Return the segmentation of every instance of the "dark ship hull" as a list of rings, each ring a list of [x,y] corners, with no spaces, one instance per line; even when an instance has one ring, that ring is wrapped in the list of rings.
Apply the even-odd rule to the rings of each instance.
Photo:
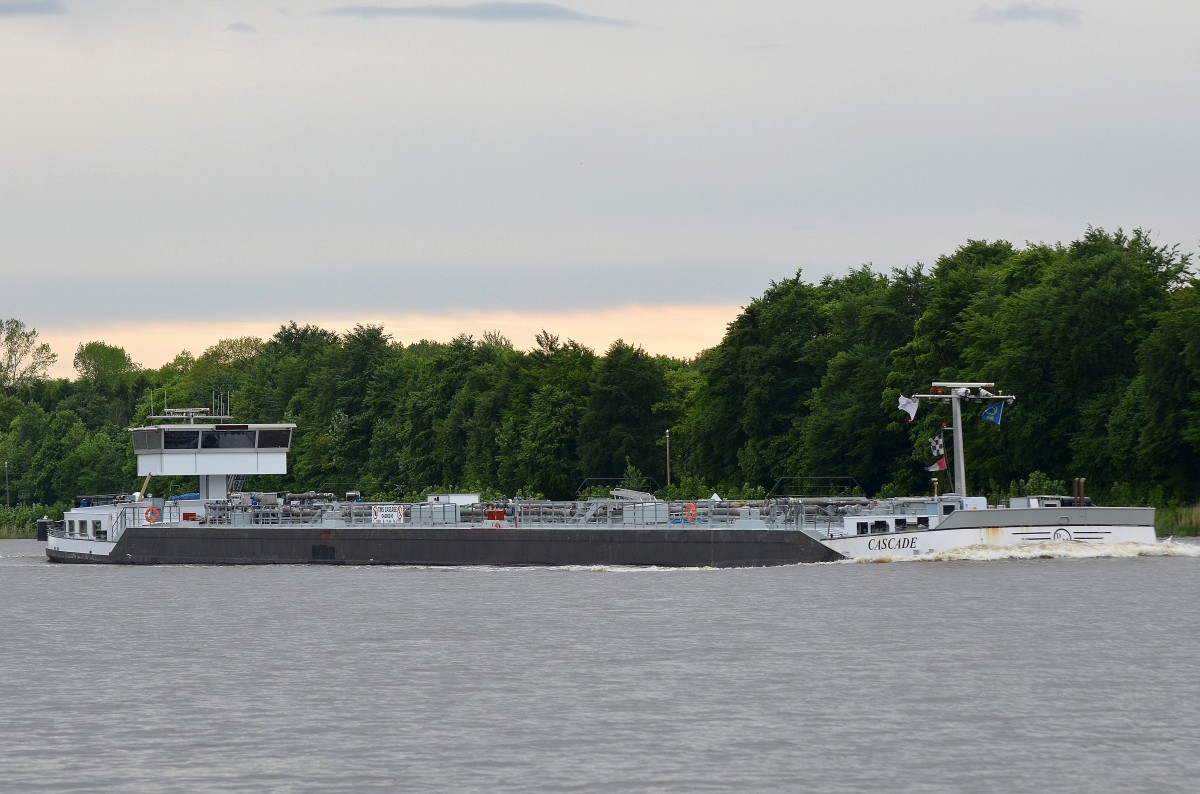
[[[174,526],[162,524],[127,528],[106,555],[47,548],[47,555],[52,561],[119,564],[185,564],[220,565],[305,564],[449,566],[576,566],[753,567],[836,561],[844,557],[799,530],[764,529],[622,528],[533,527],[529,528],[269,526],[234,527]]]

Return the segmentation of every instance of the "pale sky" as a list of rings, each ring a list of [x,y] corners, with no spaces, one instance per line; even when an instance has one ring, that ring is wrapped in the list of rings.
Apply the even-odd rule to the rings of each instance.
[[[337,0],[0,0],[0,317],[20,318],[54,348],[66,375],[77,344],[95,339],[124,346],[140,364],[157,367],[185,348],[196,354],[227,336],[268,336],[289,320],[344,331],[359,322],[379,322],[401,343],[497,329],[528,349],[539,327],[604,350],[617,336],[657,353],[688,357],[716,344],[739,308],[800,268],[811,281],[870,262],[880,270],[932,261],[971,239],[1066,242],[1094,226],[1150,229],[1160,241],[1194,251],[1200,238],[1200,47],[1200,4],[1179,0],[1056,2],[591,0],[540,3],[443,1],[342,3]]]

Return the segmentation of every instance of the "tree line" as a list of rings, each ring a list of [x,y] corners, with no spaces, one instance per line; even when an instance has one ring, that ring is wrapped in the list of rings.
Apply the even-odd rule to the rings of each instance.
[[[55,355],[18,319],[0,324],[0,459],[8,463],[6,503],[62,504],[76,495],[129,490],[136,482],[128,429],[164,406],[209,406],[215,393],[227,393],[238,422],[295,422],[290,474],[245,484],[248,488],[333,491],[356,489],[375,498],[413,498],[434,489],[572,499],[587,478],[621,478],[674,498],[764,495],[792,477],[851,476],[868,495],[921,494],[931,491],[929,439],[949,417],[943,406],[925,405],[912,423],[897,407],[898,396],[925,390],[935,380],[990,381],[1017,397],[998,428],[966,412],[966,453],[971,491],[998,498],[1034,482],[1044,488],[1087,476],[1091,495],[1111,503],[1182,504],[1200,499],[1200,292],[1187,253],[1154,242],[1147,233],[1091,229],[1070,244],[1013,244],[1002,241],[970,241],[927,268],[920,264],[883,273],[864,265],[841,277],[808,282],[801,273],[772,284],[730,322],[721,343],[689,360],[652,355],[620,339],[601,353],[543,330],[532,350],[519,350],[498,333],[404,344],[369,324],[341,333],[292,321],[268,339],[223,339],[197,357],[185,351],[159,369],[140,368],[120,346],[97,341],[81,345],[74,356],[75,379],[46,377]],[[157,492],[192,490],[192,484],[167,482]],[[666,483],[666,434],[669,429],[672,482]]]

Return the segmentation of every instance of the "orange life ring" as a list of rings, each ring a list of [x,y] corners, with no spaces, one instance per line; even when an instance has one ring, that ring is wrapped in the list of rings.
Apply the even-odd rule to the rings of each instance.
[[[151,507],[146,509],[144,515],[147,522],[152,524],[157,522],[160,517],[160,512],[156,507]]]
[[[697,509],[694,502],[689,502],[685,508],[685,518],[688,523],[693,523],[696,521],[697,513]]]

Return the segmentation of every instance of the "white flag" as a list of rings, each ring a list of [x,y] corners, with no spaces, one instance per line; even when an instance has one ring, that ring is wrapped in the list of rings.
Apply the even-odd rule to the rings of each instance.
[[[912,399],[901,395],[899,399],[898,409],[904,411],[909,414],[909,422],[914,421],[919,404],[918,400]]]

